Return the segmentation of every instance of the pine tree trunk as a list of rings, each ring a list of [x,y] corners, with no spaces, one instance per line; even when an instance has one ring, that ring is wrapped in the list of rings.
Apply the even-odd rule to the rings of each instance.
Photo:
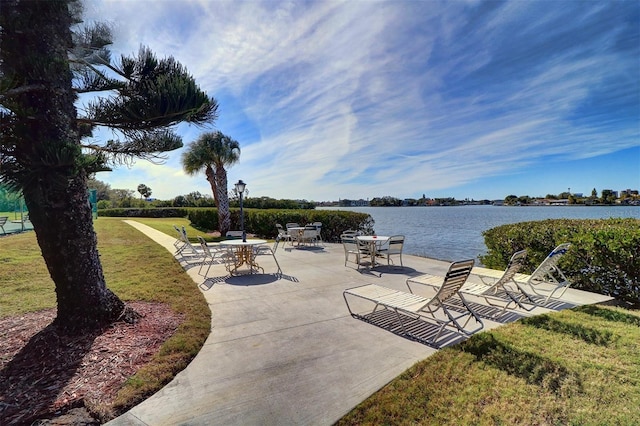
[[[57,298],[57,314],[56,323],[63,328],[72,331],[77,331],[99,327],[120,319],[130,320],[132,313],[125,309],[124,303],[107,288],[97,247],[97,238],[93,228],[92,212],[88,199],[86,181],[83,175],[69,179],[67,187],[63,187],[56,183],[57,179],[47,182],[43,182],[25,189],[24,196],[41,251],[54,284]]]
[[[104,325],[123,317],[130,319],[136,315],[125,308],[124,303],[106,287],[99,255],[87,190],[86,174],[82,167],[82,157],[76,120],[75,95],[72,89],[72,78],[67,59],[67,51],[71,44],[70,27],[72,23],[66,1],[19,2],[3,2],[3,30],[2,49],[3,71],[13,76],[26,91],[11,98],[16,120],[10,136],[15,142],[15,157],[16,180],[22,189],[41,252],[55,285],[58,311],[56,322],[61,328],[75,332]]]

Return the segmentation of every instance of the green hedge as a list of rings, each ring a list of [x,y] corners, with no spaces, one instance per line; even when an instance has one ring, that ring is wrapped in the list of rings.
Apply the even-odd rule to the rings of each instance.
[[[175,217],[185,217],[188,215],[189,209],[185,208],[114,208],[110,209],[102,209],[98,210],[98,216],[111,217],[145,217],[152,218]]]
[[[243,209],[245,218],[245,230],[261,238],[274,239],[277,235],[276,222],[284,227],[287,223],[294,222],[303,225],[308,223],[319,222],[323,224],[321,232],[322,239],[328,242],[339,241],[340,234],[345,230],[350,229],[359,230],[369,234],[373,232],[374,221],[369,214],[343,211],[319,210],[266,209]],[[207,208],[205,209],[189,209],[188,217],[194,227],[204,230],[218,229],[217,209]],[[231,209],[231,229],[237,230],[241,229],[240,222],[240,209]]]
[[[640,219],[575,220],[563,219],[552,219],[543,221],[525,222],[500,226],[483,232],[488,254],[479,257],[484,266],[495,269],[504,269],[511,255],[518,250],[527,249],[528,254],[524,272],[531,273],[550,251],[560,243],[569,242],[573,245],[561,261],[560,266],[572,283],[573,287],[614,297],[619,300],[627,302],[636,307],[640,307]]]

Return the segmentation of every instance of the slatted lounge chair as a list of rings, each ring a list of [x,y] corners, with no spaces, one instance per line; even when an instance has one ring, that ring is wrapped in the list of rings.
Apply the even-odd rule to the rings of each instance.
[[[184,246],[182,231],[175,225],[173,225],[174,228],[177,234],[176,240],[175,240],[173,244],[176,249],[176,254],[179,253],[180,249]]]
[[[181,239],[181,245],[177,249],[175,255],[180,254],[184,255],[185,251],[189,251],[198,256],[202,256],[205,254],[201,251],[199,251],[193,246],[188,238],[186,230],[184,226],[180,229]]]
[[[484,325],[480,317],[473,311],[459,291],[466,281],[474,264],[474,260],[467,260],[452,263],[445,277],[436,277],[442,282],[432,297],[424,297],[420,295],[408,292],[400,291],[373,284],[348,289],[342,292],[350,314],[356,318],[376,325],[377,314],[385,310],[392,313],[395,323],[395,332],[404,336],[435,347],[440,347],[439,340],[446,329],[468,336],[482,329]],[[352,298],[366,301],[368,305],[374,304],[373,310],[368,310],[363,313],[357,312],[353,309],[349,302]],[[436,326],[438,332],[425,334],[419,323],[425,323]],[[457,295],[464,306],[449,307],[447,301]],[[468,328],[471,319],[475,320],[476,328]]]
[[[6,230],[5,232],[4,226],[6,223],[8,219],[8,217],[4,216],[2,217],[0,217],[0,227],[5,235],[6,235]]]
[[[176,251],[175,253],[176,255],[182,253],[182,251],[188,248],[186,243],[185,240],[185,234],[182,229],[181,229],[175,225],[173,225],[177,233],[178,234],[175,242],[174,243],[174,247],[176,247]]]
[[[570,243],[564,243],[559,245],[553,250],[549,254],[530,276],[526,283],[536,295],[546,297],[544,302],[545,304],[552,298],[556,299],[562,296],[571,284],[563,272],[558,265],[559,260],[567,253],[571,245]],[[556,297],[555,294],[558,290],[560,292]]]
[[[539,305],[547,304],[551,298],[557,299],[562,296],[571,283],[566,277],[559,267],[558,262],[567,251],[571,245],[570,243],[564,243],[555,247],[531,275],[516,273],[513,278],[513,282],[518,288],[519,292],[528,293],[532,297],[537,296],[545,299],[541,302],[537,301]],[[474,274],[476,273],[495,278],[500,278],[502,272],[481,268],[474,268]],[[554,294],[558,291],[560,291],[559,295]]]
[[[471,274],[478,277],[483,283],[473,283],[468,281],[461,290],[463,293],[483,298],[489,305],[503,308],[500,312],[496,313],[493,317],[497,317],[501,315],[508,309],[520,308],[529,311],[538,306],[533,297],[528,293],[515,281],[514,277],[518,274],[522,267],[527,254],[526,249],[513,254],[505,270],[499,278],[493,273],[489,274],[483,273],[484,268],[474,268]]]

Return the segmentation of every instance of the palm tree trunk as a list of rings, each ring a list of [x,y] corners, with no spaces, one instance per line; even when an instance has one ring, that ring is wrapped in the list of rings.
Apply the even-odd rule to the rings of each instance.
[[[219,226],[221,234],[225,235],[228,230],[230,230],[231,223],[230,214],[230,209],[227,188],[228,183],[227,174],[223,164],[221,164],[216,167],[216,178],[217,196],[218,214]]]

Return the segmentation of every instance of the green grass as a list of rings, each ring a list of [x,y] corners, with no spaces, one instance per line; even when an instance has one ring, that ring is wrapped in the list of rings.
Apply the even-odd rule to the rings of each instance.
[[[357,407],[336,424],[343,425],[412,425],[417,424],[472,425],[634,425],[640,417],[640,316],[638,312],[603,306],[586,306],[570,310],[524,319],[488,332],[479,333],[460,345],[442,350],[412,367]],[[200,349],[210,330],[210,312],[202,294],[167,251],[116,218],[99,218],[95,223],[103,265],[109,287],[125,300],[145,300],[169,303],[175,311],[184,313],[186,319],[174,336],[165,343],[156,357],[126,383],[120,392],[115,408],[120,412],[152,394],[184,368]],[[56,306],[54,288],[40,254],[33,231],[0,239],[0,316],[9,316]],[[134,219],[174,236],[173,224],[185,226],[190,236],[204,235],[202,231],[190,227],[187,219]]]
[[[187,218],[137,218],[129,218],[131,219],[144,224],[176,238],[177,234],[173,226],[175,225],[180,228],[184,226],[190,241],[197,242],[197,235],[202,236],[207,241],[218,241],[225,238],[219,237],[213,237],[209,235],[205,231],[193,227]],[[113,218],[104,218],[106,221]]]
[[[95,228],[98,235],[98,246],[108,286],[121,298],[126,301],[140,300],[167,303],[174,311],[184,315],[184,320],[174,335],[164,343],[155,357],[124,384],[114,404],[115,414],[129,408],[157,391],[187,365],[199,351],[210,331],[211,313],[202,293],[175,259],[163,248],[119,219],[101,218],[95,221]],[[55,307],[54,285],[47,271],[33,231],[0,238],[0,280],[2,284],[0,296],[0,318]]]
[[[413,425],[417,424],[458,425],[636,425],[640,416],[640,313],[617,308],[600,306],[586,306],[525,319],[487,332],[480,333],[459,345],[442,350],[411,368],[362,403],[336,424],[341,425]]]

